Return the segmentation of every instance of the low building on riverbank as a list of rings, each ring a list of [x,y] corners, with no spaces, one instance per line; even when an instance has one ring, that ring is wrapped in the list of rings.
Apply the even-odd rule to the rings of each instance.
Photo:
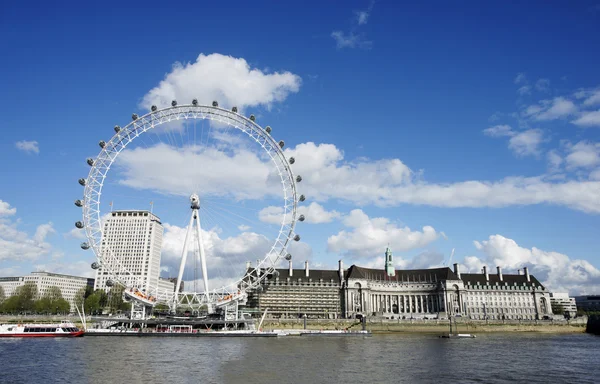
[[[480,274],[461,273],[458,264],[454,264],[454,270],[447,267],[424,269],[400,270],[394,269],[392,251],[388,248],[385,254],[385,264],[382,269],[365,268],[354,265],[345,270],[341,259],[337,270],[309,270],[306,262],[304,270],[292,269],[290,261],[289,269],[278,269],[271,275],[266,277],[260,287],[249,292],[247,308],[259,312],[267,308],[272,316],[286,318],[306,316],[317,318],[341,318],[378,317],[390,319],[441,319],[451,317],[464,317],[475,320],[542,320],[551,318],[550,292],[525,268],[516,274],[505,274],[499,266],[492,275],[485,266]]]
[[[558,314],[562,314],[568,318],[573,318],[577,315],[577,310],[576,301],[574,297],[569,297],[568,293],[564,292],[554,292],[550,294],[550,301],[553,308],[553,312],[557,312]]]
[[[94,279],[85,277],[45,272],[33,272],[28,275],[17,277],[0,277],[0,284],[4,289],[6,297],[11,296],[18,287],[28,283],[34,284],[37,289],[38,296],[42,297],[50,287],[58,287],[61,291],[62,297],[69,302],[71,307],[70,312],[76,312],[74,300],[76,293],[82,289],[88,287],[92,288],[94,285]]]

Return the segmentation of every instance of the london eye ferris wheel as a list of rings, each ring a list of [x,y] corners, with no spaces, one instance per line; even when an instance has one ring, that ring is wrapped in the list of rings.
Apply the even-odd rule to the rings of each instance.
[[[144,116],[132,115],[132,121],[123,127],[115,126],[111,140],[99,142],[100,151],[96,157],[86,159],[90,168],[88,176],[78,181],[84,187],[83,198],[75,201],[75,205],[82,208],[82,220],[75,223],[76,228],[84,229],[87,240],[81,244],[81,248],[93,250],[97,260],[91,266],[108,275],[107,286],[120,285],[125,287],[126,297],[138,305],[147,306],[166,304],[173,310],[183,307],[198,311],[202,307],[211,311],[218,307],[245,300],[248,290],[258,287],[262,280],[273,273],[282,259],[291,260],[290,247],[301,238],[296,232],[296,221],[304,221],[304,216],[298,213],[298,204],[306,199],[296,190],[303,177],[294,174],[292,167],[296,160],[284,151],[284,141],[273,139],[271,127],[258,125],[254,115],[242,116],[236,107],[229,109],[221,108],[216,101],[209,105],[201,105],[194,99],[190,105],[179,105],[175,100],[166,108],[153,107]],[[132,269],[126,256],[105,239],[105,223],[113,208],[112,201],[119,201],[121,206],[137,209],[151,200],[156,202],[156,209],[169,232],[163,243],[161,266],[173,276],[177,271],[176,287],[186,280],[184,291],[163,289],[155,285],[141,291],[141,275]],[[248,260],[257,261],[249,268]]]

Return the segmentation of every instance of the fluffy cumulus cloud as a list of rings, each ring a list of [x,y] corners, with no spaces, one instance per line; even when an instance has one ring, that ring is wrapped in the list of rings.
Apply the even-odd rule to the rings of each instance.
[[[575,144],[566,143],[567,155],[564,159],[568,168],[588,168],[600,165],[600,143],[594,143],[585,141],[581,141]]]
[[[15,214],[16,212],[16,208],[11,206],[9,203],[2,200],[0,200],[0,218],[4,216],[10,216]]]
[[[395,250],[400,252],[414,249],[424,247],[438,239],[440,234],[431,226],[424,226],[421,231],[414,231],[407,227],[400,227],[386,218],[371,218],[360,209],[355,209],[342,218],[343,224],[349,229],[340,231],[338,234],[330,236],[327,241],[327,245],[328,251],[332,252],[341,253],[350,257],[355,257],[372,256],[380,252],[389,244]]]
[[[551,100],[542,100],[537,104],[527,107],[524,112],[525,116],[538,121],[549,121],[569,117],[574,115],[578,112],[578,108],[574,102],[564,97],[557,97]]]
[[[307,142],[285,150],[286,157],[295,156],[296,162],[292,167],[295,174],[303,176],[303,181],[298,185],[299,191],[307,196],[307,203],[339,200],[360,205],[395,206],[403,204],[426,205],[440,207],[502,207],[518,205],[552,204],[592,213],[600,213],[600,200],[596,197],[600,192],[600,182],[592,180],[580,180],[558,179],[549,174],[536,177],[509,177],[498,180],[468,180],[442,184],[424,180],[421,172],[412,170],[398,158],[371,159],[365,158],[346,160],[343,151],[332,144],[318,144]],[[258,199],[276,196],[274,191],[279,191],[280,182],[271,165],[258,154],[245,148],[229,147],[225,150],[191,146],[179,148],[162,143],[151,147],[123,151],[118,160],[117,167],[121,184],[140,189],[148,189],[167,194],[187,195],[192,191],[199,191],[202,196],[222,196],[225,190],[233,200]],[[496,128],[496,136],[511,135],[513,150],[524,155],[536,151],[539,137],[524,130],[525,137],[505,128]],[[188,167],[193,163],[205,165],[201,167]],[[315,217],[322,217],[322,213],[316,212]],[[326,220],[338,215],[333,213]]]
[[[18,229],[18,223],[11,217],[16,213],[16,208],[11,208],[9,204],[0,200],[0,260],[4,261],[9,260],[19,261],[28,260],[36,260],[45,255],[51,253],[52,247],[46,240],[49,235],[55,232],[52,223],[48,223],[38,226],[33,236],[30,235]]]
[[[269,252],[274,241],[260,234],[252,232],[244,232],[234,236],[223,236],[221,228],[202,229],[202,235],[207,265],[209,284],[209,289],[220,287],[227,281],[234,282],[243,275],[246,262],[256,265],[256,260],[263,260]],[[163,240],[161,266],[162,276],[177,276],[180,264],[186,232],[186,228],[165,223]],[[202,275],[199,261],[195,261],[196,247],[192,247],[190,243],[184,276],[184,281],[194,281],[194,270],[197,265],[197,272],[196,279],[201,281]],[[294,259],[306,260],[311,258],[312,250],[309,245],[301,242],[294,242],[288,247],[288,251],[293,254]]]
[[[539,129],[530,129],[525,131],[515,133],[509,140],[509,147],[515,154],[519,156],[534,155],[538,155],[540,151],[539,147],[543,140],[543,132]]]
[[[22,140],[24,141],[19,141],[15,143],[15,147],[20,150],[26,153],[30,153],[39,154],[39,145],[37,141],[30,141]]]
[[[595,111],[587,111],[582,113],[579,118],[578,118],[572,122],[573,124],[584,127],[600,126],[600,110]]]
[[[519,246],[516,241],[500,235],[492,235],[487,240],[474,242],[476,248],[485,255],[482,259],[471,257],[463,262],[469,266],[479,268],[483,265],[494,266],[500,266],[513,274],[517,269],[528,267],[531,273],[547,287],[553,291],[567,291],[572,294],[582,294],[596,292],[600,289],[600,270],[585,260],[577,259],[572,259],[567,255],[551,251],[546,251],[533,247],[531,249]]]
[[[331,199],[339,199],[362,205],[393,206],[403,204],[427,205],[441,207],[502,207],[515,205],[550,204],[564,206],[591,213],[600,213],[600,202],[596,197],[600,192],[600,183],[595,181],[556,180],[548,176],[530,177],[510,177],[494,181],[469,180],[443,184],[426,182],[399,159],[384,159],[378,160],[360,159],[352,161],[345,161],[343,152],[334,145],[326,144],[305,143],[287,150],[286,155],[295,156],[294,172],[304,176],[299,189],[310,199],[324,201]]]
[[[496,138],[501,137],[509,137],[508,147],[518,156],[536,155],[540,155],[540,145],[544,139],[543,132],[539,129],[530,129],[523,131],[515,131],[508,125],[498,125],[488,128],[483,131],[485,135]]]
[[[163,106],[170,105],[172,100],[178,100],[182,103],[190,103],[195,97],[201,104],[209,104],[214,100],[227,107],[236,106],[242,110],[248,107],[264,106],[268,108],[274,103],[283,101],[292,93],[298,92],[301,84],[300,77],[288,71],[269,73],[256,68],[252,68],[245,59],[213,53],[208,55],[200,54],[194,63],[175,63],[170,71],[160,83],[143,97],[141,104],[142,108],[149,109],[152,105]]]
[[[278,180],[272,177],[273,167],[267,159],[261,159],[257,153],[241,148],[229,148],[224,150],[214,147],[210,147],[189,145],[184,147],[176,147],[161,142],[151,147],[145,148],[140,147],[123,151],[117,161],[117,165],[120,178],[120,184],[137,189],[148,189],[165,194],[180,195],[187,195],[192,191],[198,191],[203,197],[216,195],[221,197],[226,190],[233,197],[238,199],[249,198],[259,198],[273,191]]]
[[[300,205],[298,208],[298,215],[305,215],[305,223],[317,224],[328,223],[340,217],[340,213],[334,210],[328,211],[321,205],[315,202],[313,202],[308,205]],[[283,208],[281,207],[269,206],[259,211],[259,220],[266,223],[279,224],[282,222]]]

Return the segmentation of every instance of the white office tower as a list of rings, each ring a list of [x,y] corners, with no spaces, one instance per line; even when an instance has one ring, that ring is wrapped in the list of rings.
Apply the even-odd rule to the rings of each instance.
[[[131,211],[112,211],[104,224],[102,246],[102,252],[112,252],[114,259],[118,259],[125,269],[130,272],[133,276],[123,277],[128,282],[128,286],[134,286],[147,292],[154,291],[158,285],[158,280],[160,272],[160,264],[163,233],[163,226],[158,217],[147,211]],[[94,289],[102,289],[107,290],[106,282],[114,277],[101,265],[97,270]]]

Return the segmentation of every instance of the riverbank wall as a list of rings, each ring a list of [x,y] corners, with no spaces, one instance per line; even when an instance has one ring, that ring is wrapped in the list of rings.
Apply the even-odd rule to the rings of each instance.
[[[586,332],[600,334],[600,316],[592,315],[589,322],[586,316],[568,320],[512,320],[496,321],[474,320],[463,318],[453,319],[453,330],[462,333],[515,332],[564,333],[582,333]],[[372,317],[365,320],[365,328],[373,333],[447,333],[449,329],[449,320],[437,320],[433,319],[425,320],[417,319],[395,320]],[[349,319],[299,319],[265,319],[262,325],[263,331],[278,329],[284,330],[297,329],[322,330],[360,330],[364,328],[361,320]],[[66,318],[57,316],[0,316],[0,323],[58,323]],[[70,316],[68,319],[80,326],[79,318]]]
[[[534,320],[528,321],[518,320],[493,321],[461,319],[453,323],[453,330],[462,333],[511,332],[569,333],[586,333],[587,318],[578,318],[567,321],[547,320]],[[366,320],[365,327],[373,333],[448,333],[450,323],[446,320],[392,320],[372,318]],[[336,319],[338,320],[306,319],[306,329],[323,330],[343,329],[356,330],[362,329],[362,323],[356,320]],[[301,329],[305,327],[304,319],[287,319],[283,320],[264,320],[262,330],[283,329]]]

